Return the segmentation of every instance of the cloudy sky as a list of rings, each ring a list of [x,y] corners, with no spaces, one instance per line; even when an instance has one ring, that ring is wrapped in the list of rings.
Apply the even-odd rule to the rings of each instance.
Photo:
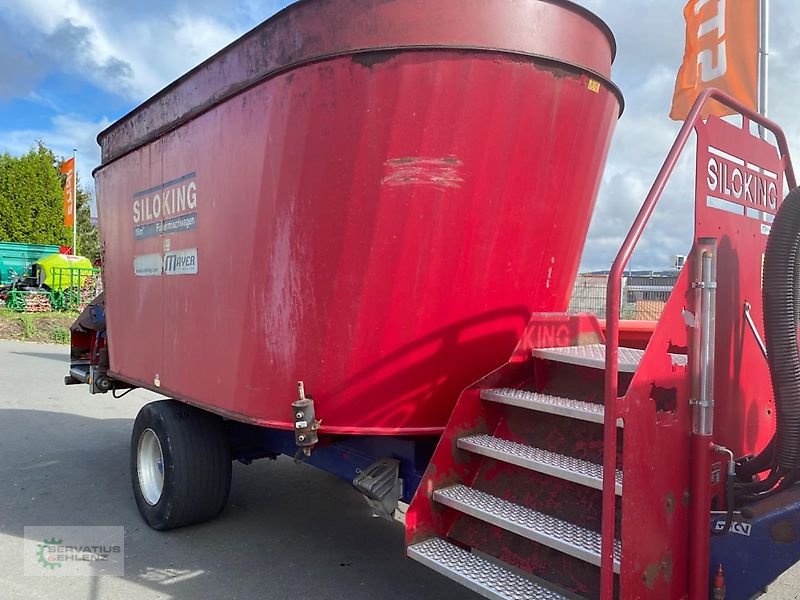
[[[39,138],[61,155],[69,155],[73,146],[79,150],[79,174],[82,182],[91,186],[91,170],[99,163],[99,149],[94,140],[98,132],[155,92],[290,2],[283,0],[141,0],[135,3],[112,0],[0,0],[0,127],[0,152],[22,154]],[[626,111],[619,122],[582,263],[583,270],[607,269],[679,128],[667,118],[676,72],[683,56],[683,0],[581,0],[583,4],[605,19],[616,34],[619,49],[613,77],[626,96]],[[796,155],[800,150],[800,120],[797,108],[800,103],[800,40],[793,25],[800,21],[800,4],[794,0],[772,0],[771,87],[771,115],[786,128]],[[686,156],[633,261],[633,268],[668,268],[672,254],[686,253],[691,240],[692,156]]]

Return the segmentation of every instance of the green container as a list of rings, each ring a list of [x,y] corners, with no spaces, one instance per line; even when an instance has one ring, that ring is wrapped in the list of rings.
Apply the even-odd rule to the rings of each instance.
[[[0,285],[10,284],[16,277],[30,274],[31,266],[41,258],[59,252],[60,247],[56,245],[43,245],[6,242],[0,242]]]

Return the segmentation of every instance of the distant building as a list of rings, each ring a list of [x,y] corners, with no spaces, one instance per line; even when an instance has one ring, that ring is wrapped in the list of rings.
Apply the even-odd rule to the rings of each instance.
[[[623,278],[620,311],[622,319],[645,320],[657,320],[661,314],[678,277],[678,273],[674,270],[661,272],[647,271],[629,271]],[[602,319],[606,317],[606,296],[608,281],[608,271],[579,274],[574,286],[569,308],[570,312],[590,312]]]

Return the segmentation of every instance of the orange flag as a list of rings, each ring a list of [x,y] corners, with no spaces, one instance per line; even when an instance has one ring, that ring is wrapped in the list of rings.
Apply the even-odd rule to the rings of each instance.
[[[686,43],[683,63],[678,73],[670,116],[674,120],[684,120],[698,95],[705,89],[713,87],[728,93],[753,109],[757,108],[758,80],[759,0],[689,0],[684,9],[684,16],[686,23]],[[729,110],[713,101],[703,113],[704,118],[711,114],[722,116],[732,114]]]
[[[74,223],[75,213],[75,199],[74,195],[75,189],[74,181],[75,173],[75,163],[74,158],[70,158],[61,165],[60,172],[66,175],[66,178],[63,192],[64,204],[64,223],[65,227],[72,227]]]

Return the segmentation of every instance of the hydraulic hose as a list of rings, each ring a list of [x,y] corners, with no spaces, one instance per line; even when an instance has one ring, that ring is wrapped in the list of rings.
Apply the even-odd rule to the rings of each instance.
[[[773,437],[769,443],[760,454],[753,458],[740,462],[737,466],[737,477],[745,483],[755,475],[771,468],[774,463],[774,456],[775,438]]]
[[[798,285],[798,247],[800,243],[800,188],[796,188],[785,198],[773,222],[765,253],[763,285],[764,323],[769,368],[775,400],[776,416],[776,438],[774,464],[786,473],[800,467],[800,352],[798,348]]]
[[[726,507],[727,505],[726,518],[723,527],[721,530],[712,529],[712,535],[723,535],[728,533],[731,529],[735,507],[735,481],[733,477],[728,477],[726,481]]]

